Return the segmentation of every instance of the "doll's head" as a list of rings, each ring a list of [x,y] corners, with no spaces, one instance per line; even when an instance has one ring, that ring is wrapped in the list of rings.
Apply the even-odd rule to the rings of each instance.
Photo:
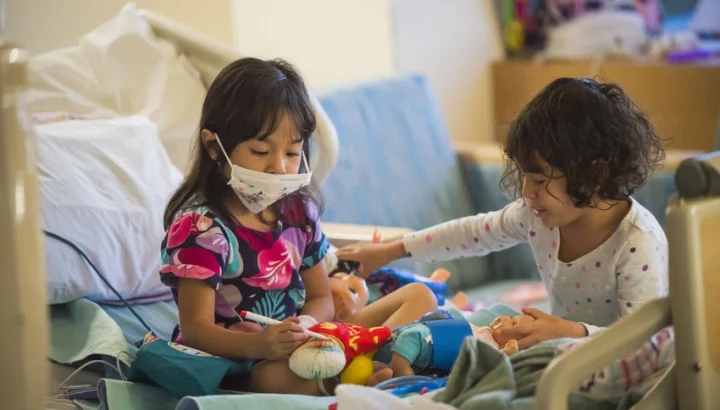
[[[519,326],[531,324],[535,321],[535,318],[529,315],[523,315],[525,314],[512,317],[506,316],[500,316],[495,319],[489,326],[491,330],[495,330]],[[499,335],[495,332],[493,332],[494,338],[496,342],[500,346],[504,346],[510,339],[510,338],[501,334]]]
[[[336,273],[330,279],[331,290],[335,311],[335,320],[342,322],[367,305],[369,297],[369,292],[365,280],[355,275],[343,273]]]

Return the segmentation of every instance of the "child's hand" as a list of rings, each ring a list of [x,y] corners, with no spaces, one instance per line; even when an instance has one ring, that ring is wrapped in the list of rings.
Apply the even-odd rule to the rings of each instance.
[[[534,308],[525,308],[522,313],[532,316],[536,320],[529,324],[503,328],[492,330],[495,337],[502,335],[502,337],[517,340],[519,349],[524,349],[543,341],[547,340],[567,337],[576,338],[587,336],[587,332],[584,326],[580,323],[571,321],[555,316],[546,313]]]
[[[301,345],[307,341],[309,337],[303,328],[299,325],[299,319],[295,317],[286,318],[281,324],[272,325],[257,333],[257,338],[255,343],[259,350],[258,356],[266,360],[275,360],[287,358]]]
[[[336,253],[338,260],[359,262],[360,266],[358,270],[361,277],[366,278],[372,273],[378,269],[394,260],[403,257],[406,253],[401,239],[385,243],[359,243],[340,248]]]

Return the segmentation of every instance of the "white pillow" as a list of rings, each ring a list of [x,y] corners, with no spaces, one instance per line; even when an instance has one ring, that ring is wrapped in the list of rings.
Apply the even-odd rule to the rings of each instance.
[[[159,280],[160,247],[164,232],[162,218],[167,201],[182,180],[181,173],[171,162],[158,136],[157,126],[143,116],[102,120],[77,120],[39,125],[34,128],[38,138],[39,176],[42,198],[42,207],[45,229],[69,240],[81,248],[113,286],[127,299],[161,294],[170,291]],[[46,237],[46,259],[49,300],[51,304],[63,303],[83,297],[98,301],[119,300],[79,255],[70,247],[54,239]]]
[[[123,7],[119,14],[80,38],[77,45],[31,57],[28,64],[31,91],[28,96],[29,109],[33,112],[60,111],[79,115],[89,118],[113,118],[137,115],[150,118],[158,127],[160,138],[174,164],[184,171],[188,162],[192,140],[195,135],[206,91],[200,79],[200,75],[169,41],[155,36],[148,22],[139,15],[134,4],[130,3]]]

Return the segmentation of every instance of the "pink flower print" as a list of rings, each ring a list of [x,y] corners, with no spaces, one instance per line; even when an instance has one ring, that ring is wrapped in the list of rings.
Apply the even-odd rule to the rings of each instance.
[[[171,263],[161,268],[161,273],[171,273],[178,277],[197,279],[206,279],[215,275],[219,275],[219,265],[213,253],[205,249],[199,248],[183,248],[174,252],[171,258]]]
[[[193,229],[193,217],[194,213],[186,213],[174,220],[172,224],[168,230],[167,245],[168,248],[174,248],[183,244],[187,240]]]
[[[191,234],[208,231],[214,222],[209,218],[194,212],[188,212],[175,219],[168,231],[167,248],[174,248],[183,244]]]
[[[235,231],[238,239],[248,244],[250,248],[257,252],[260,252],[267,248],[268,243],[272,241],[272,232],[265,232],[253,231],[250,229],[242,226],[238,226]]]
[[[293,262],[288,248],[286,242],[283,238],[279,238],[270,248],[262,251],[258,254],[258,263],[259,273],[250,278],[244,278],[243,281],[251,286],[262,288],[263,290],[284,289],[289,285],[293,271],[296,267]]]

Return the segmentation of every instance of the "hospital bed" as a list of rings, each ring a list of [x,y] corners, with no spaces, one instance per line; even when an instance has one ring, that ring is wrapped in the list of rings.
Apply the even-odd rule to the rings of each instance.
[[[671,297],[653,302],[549,367],[538,391],[538,407],[542,409],[563,409],[566,403],[564,398],[575,380],[572,376],[587,373],[645,341],[660,327],[672,323],[677,329],[678,362],[639,406],[645,408],[710,409],[718,404],[717,392],[708,387],[719,384],[718,374],[720,363],[714,342],[718,342],[718,324],[710,321],[717,309],[709,304],[713,290],[717,292],[718,280],[712,273],[720,266],[713,238],[719,227],[720,200],[716,198],[681,198],[671,205],[668,215],[668,234],[671,246],[671,271],[683,273],[671,275]],[[0,260],[4,260],[0,315],[4,336],[0,342],[4,368],[19,369],[0,376],[0,402],[5,409],[37,409],[42,408],[46,368],[47,317],[44,309],[38,309],[38,300],[45,300],[44,287],[25,285],[43,281],[42,242],[37,214],[38,202],[31,137],[21,128],[14,97],[23,87],[23,51],[3,45],[0,79],[3,94],[2,131],[0,142],[0,202],[0,226],[9,227],[7,235],[0,236]],[[158,35],[173,42],[200,72],[207,84],[226,63],[237,57],[237,53],[150,11],[140,11]],[[330,137],[321,140],[319,149],[324,149],[326,162],[313,163],[317,177],[324,179],[337,161],[337,141],[330,121],[320,121],[320,133]],[[339,245],[369,238],[372,230],[367,227],[325,224],[330,240]],[[386,236],[401,235],[405,230],[387,228]],[[671,310],[674,317],[683,319],[670,322]],[[715,170],[720,167],[715,159]]]

